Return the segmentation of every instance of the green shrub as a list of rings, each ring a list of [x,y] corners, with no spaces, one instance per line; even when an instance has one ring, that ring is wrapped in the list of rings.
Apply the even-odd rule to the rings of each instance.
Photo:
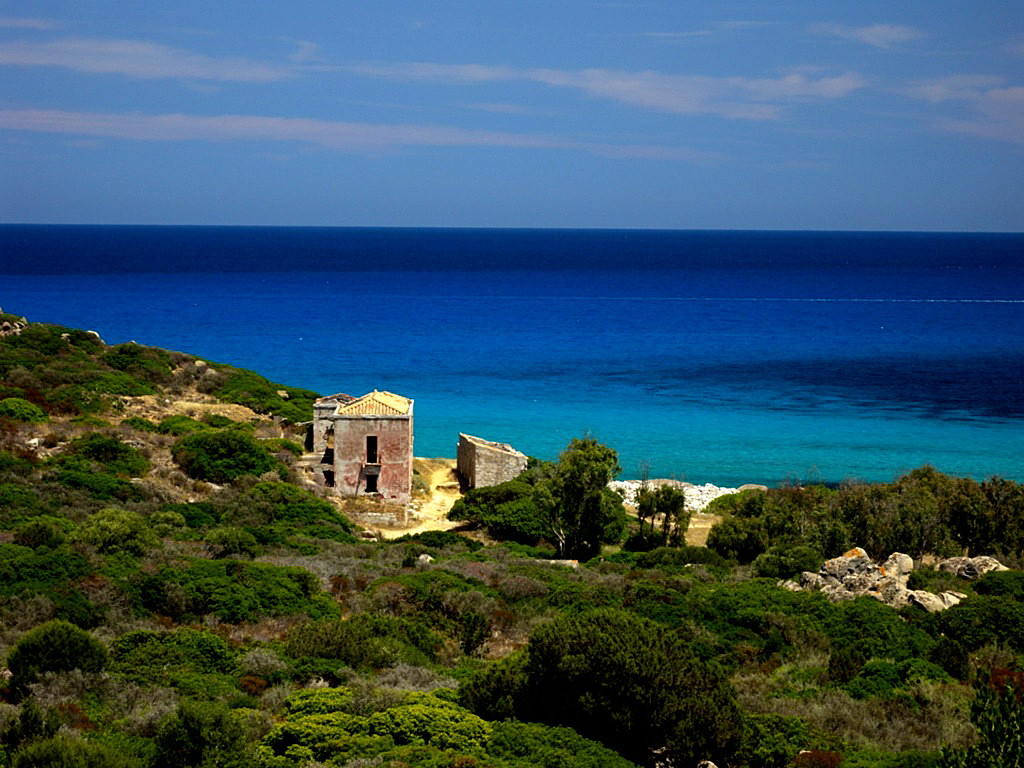
[[[221,520],[221,511],[216,504],[205,502],[192,502],[176,504],[168,504],[163,507],[164,511],[181,515],[189,528],[201,528],[214,525]]]
[[[440,638],[424,623],[404,618],[363,614],[358,614],[346,620],[336,619],[306,624],[292,631],[288,637],[287,651],[293,658],[310,657],[335,659],[354,669],[379,669],[403,663],[419,665],[434,661],[442,644]]]
[[[707,541],[708,548],[726,558],[737,560],[741,563],[750,563],[767,550],[770,540],[766,526],[760,518],[731,517],[723,519],[711,528]]]
[[[818,572],[824,559],[819,550],[809,546],[794,546],[792,547],[772,547],[768,551],[757,556],[753,562],[753,570],[755,575],[759,577],[776,578],[788,578],[805,571]]]
[[[37,518],[19,526],[14,530],[13,542],[18,545],[34,549],[39,547],[56,548],[63,544],[66,539],[64,528],[56,523],[56,519],[41,519]]]
[[[427,531],[415,534],[408,534],[393,540],[391,544],[400,544],[414,542],[434,550],[463,549],[474,552],[484,547],[481,542],[451,531]]]
[[[135,377],[154,383],[164,383],[168,381],[173,367],[167,352],[159,348],[142,346],[134,342],[128,342],[111,347],[104,353],[99,358],[103,363],[116,370],[128,373]]]
[[[245,475],[259,476],[273,469],[277,464],[264,447],[251,436],[237,430],[229,429],[220,431],[204,430],[186,435],[178,440],[171,450],[174,459],[186,474],[195,479],[218,483],[224,483]]]
[[[58,736],[30,744],[17,751],[12,764],[13,768],[136,768],[141,765],[139,761],[101,744],[65,736]]]
[[[141,608],[163,615],[179,618],[196,618],[212,614],[229,623],[255,621],[263,617],[304,614],[316,619],[338,615],[339,608],[330,597],[319,590],[318,581],[312,573],[302,568],[229,560],[208,560],[196,559],[183,568],[164,567],[155,573],[142,576],[135,581],[135,598]]]
[[[271,413],[296,423],[310,420],[312,416],[312,403],[320,396],[312,391],[279,385],[251,371],[239,369],[229,369],[226,378],[214,394],[220,400],[246,406],[258,413]],[[278,392],[285,392],[287,397],[282,397]]]
[[[223,527],[209,530],[204,534],[203,539],[207,544],[214,548],[214,556],[219,558],[240,555],[245,555],[251,557],[257,556],[261,550],[254,535],[246,530],[238,527]]]
[[[976,743],[964,750],[943,749],[940,765],[944,768],[1021,768],[1024,764],[1024,673],[1003,669],[997,669],[986,675],[980,675],[975,684],[975,698],[971,705],[971,720],[977,734]]]
[[[207,430],[211,427],[205,423],[196,420],[188,416],[180,415],[170,415],[161,420],[157,427],[157,431],[162,434],[166,434],[180,437],[181,436],[195,432]]]
[[[135,681],[153,685],[175,685],[178,679],[187,674],[226,674],[231,672],[235,664],[234,655],[229,646],[219,637],[210,632],[180,628],[170,632],[134,631],[120,636],[112,642],[110,652],[112,669]]]
[[[150,462],[140,450],[124,443],[113,436],[95,432],[91,432],[70,442],[64,453],[55,459],[54,463],[60,466],[87,471],[95,471],[97,464],[103,471],[116,475],[130,477],[139,477],[147,473],[151,467]]]
[[[635,764],[597,742],[586,738],[569,728],[550,726],[537,723],[525,723],[511,720],[493,723],[491,735],[485,746],[489,755],[500,760],[515,761],[513,765],[536,766],[543,768],[635,768]]]
[[[285,704],[286,718],[267,733],[260,751],[261,762],[275,767],[295,764],[296,760],[330,760],[337,764],[349,764],[353,758],[395,758],[395,765],[471,765],[475,762],[452,761],[456,755],[481,755],[492,731],[490,724],[455,704],[430,693],[409,693],[387,709],[366,714],[353,711],[354,700],[345,689],[298,692]],[[272,762],[276,758],[287,758],[282,762]]]
[[[121,421],[121,426],[127,426],[138,431],[150,433],[154,433],[158,431],[158,426],[150,420],[140,417],[128,417]]]
[[[52,620],[33,629],[23,635],[8,655],[7,665],[12,675],[10,685],[16,696],[24,696],[29,685],[37,680],[40,674],[47,672],[60,672],[79,669],[85,672],[99,672],[106,666],[107,652],[102,644],[80,628],[63,620]]]
[[[105,554],[125,554],[137,557],[159,544],[159,540],[143,518],[137,512],[114,508],[106,508],[90,516],[74,533],[74,539],[92,545],[99,552]]]
[[[466,521],[484,527],[493,538],[508,539],[526,544],[532,544],[549,535],[540,510],[533,500],[534,488],[524,482],[513,480],[496,485],[472,490],[455,502],[448,514],[449,520]]]
[[[814,733],[801,718],[767,714],[744,713],[742,720],[742,733],[740,745],[736,756],[739,764],[769,768],[788,768],[799,752],[808,750],[815,746],[824,746],[825,739],[822,735]]]
[[[0,418],[8,418],[14,421],[25,423],[43,423],[49,420],[47,414],[38,406],[28,401],[18,397],[9,397],[0,400]]]

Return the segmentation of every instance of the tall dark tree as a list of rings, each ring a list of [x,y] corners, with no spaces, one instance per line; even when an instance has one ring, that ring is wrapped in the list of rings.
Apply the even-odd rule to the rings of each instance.
[[[598,553],[602,542],[617,540],[621,535],[624,524],[621,500],[607,488],[609,482],[621,472],[616,452],[590,436],[572,439],[568,447],[560,456],[555,475],[551,480],[538,486],[536,498],[544,513],[548,528],[561,557],[587,559]]]

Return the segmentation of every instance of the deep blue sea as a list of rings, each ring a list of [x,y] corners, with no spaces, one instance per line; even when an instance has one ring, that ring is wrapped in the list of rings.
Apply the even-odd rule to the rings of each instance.
[[[97,330],[108,343],[135,340],[253,369],[274,380],[327,393],[388,389],[415,399],[416,455],[453,456],[459,431],[509,443],[531,455],[553,459],[572,437],[589,432],[618,450],[625,478],[641,473],[723,485],[808,480],[888,480],[927,462],[951,474],[1024,480],[1024,234],[726,232],[683,231],[41,226],[0,225],[0,307],[29,319]]]

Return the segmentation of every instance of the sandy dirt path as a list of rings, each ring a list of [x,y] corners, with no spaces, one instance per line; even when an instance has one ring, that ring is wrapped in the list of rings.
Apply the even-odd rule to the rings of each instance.
[[[452,505],[461,496],[458,480],[455,473],[456,461],[452,459],[431,459],[415,458],[415,466],[420,475],[424,477],[429,489],[426,495],[415,498],[408,506],[408,525],[400,528],[380,528],[380,534],[387,539],[397,538],[405,535],[437,530],[448,530],[457,527],[458,523],[448,520],[446,516]]]

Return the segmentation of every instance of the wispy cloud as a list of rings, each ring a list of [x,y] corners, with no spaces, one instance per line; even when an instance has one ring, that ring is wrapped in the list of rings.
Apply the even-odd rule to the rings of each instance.
[[[951,102],[968,111],[966,116],[938,116],[936,123],[941,129],[1024,145],[1024,86],[1008,86],[1003,78],[986,75],[958,75],[929,81],[920,82],[906,89],[905,94],[938,105]]]
[[[64,38],[50,41],[13,41],[0,43],[0,64],[30,67],[58,67],[91,74],[114,74],[143,79],[182,78],[215,81],[253,82],[280,81],[293,76],[294,72],[287,66],[239,57],[216,58],[169,46],[140,40],[124,39]]]
[[[0,28],[28,29],[41,31],[50,30],[56,28],[55,22],[49,19],[35,18],[0,17]]]
[[[465,65],[449,65],[425,62],[404,62],[379,64],[365,63],[351,69],[362,75],[407,81],[424,81],[453,84],[472,84],[517,80],[579,90],[591,96],[676,114],[710,114],[728,118],[755,120],[770,120],[780,117],[783,104],[802,100],[840,98],[866,85],[866,80],[856,72],[833,76],[813,76],[803,72],[794,72],[778,78],[715,77],[708,76],[667,74],[654,71],[632,72],[603,69],[566,70],[544,69],[521,69],[473,64]]]
[[[858,27],[833,24],[818,24],[811,27],[812,32],[817,34],[830,35],[880,48],[891,48],[903,43],[909,42],[925,36],[923,32],[917,29],[901,25],[887,24],[878,24]]]
[[[268,141],[302,143],[345,152],[377,152],[395,148],[419,146],[502,147],[516,149],[576,150],[607,157],[685,160],[704,163],[713,159],[713,155],[683,148],[654,145],[599,143],[549,135],[477,130],[430,124],[379,124],[265,116],[230,115],[204,116],[185,114],[100,113],[53,110],[0,110],[0,129],[160,142],[179,141]]]

